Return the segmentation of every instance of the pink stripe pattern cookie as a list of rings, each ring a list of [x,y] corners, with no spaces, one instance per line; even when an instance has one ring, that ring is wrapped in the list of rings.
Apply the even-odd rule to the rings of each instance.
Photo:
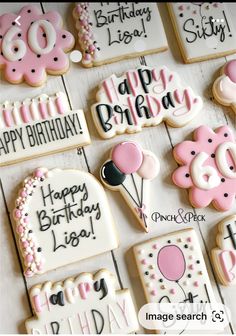
[[[236,215],[235,215],[224,218],[218,225],[218,231],[216,239],[217,247],[212,250],[212,254],[213,264],[216,272],[221,283],[226,286],[236,285]]]
[[[164,66],[156,67],[139,66],[137,69],[129,70],[120,77],[113,75],[103,81],[100,85],[96,95],[97,101],[91,108],[92,115],[98,132],[102,138],[107,139],[120,134],[141,132],[143,127],[147,127],[159,125],[162,121],[166,121],[171,127],[182,127],[189,123],[200,111],[203,105],[201,97],[196,94],[190,87],[184,84],[178,74]]]
[[[201,126],[194,131],[194,141],[185,141],[175,146],[173,153],[175,159],[181,167],[177,168],[172,177],[174,183],[178,186],[189,190],[189,198],[192,205],[197,208],[206,207],[212,203],[215,208],[220,211],[227,211],[232,207],[235,200],[236,190],[236,145],[234,136],[232,130],[227,126],[222,126],[214,131],[207,126]]]
[[[69,61],[65,52],[69,51],[74,45],[74,38],[72,34],[67,31],[62,29],[62,19],[58,12],[52,11],[43,14],[39,8],[32,5],[23,7],[18,14],[11,13],[0,15],[0,68],[3,68],[5,78],[11,83],[16,84],[24,81],[31,86],[40,86],[47,80],[47,73],[53,75],[65,73],[69,67]],[[15,21],[18,17],[20,25]]]
[[[73,148],[90,144],[90,138],[83,110],[71,110],[68,99],[65,93],[58,92],[49,96],[45,94],[32,98],[27,98],[22,101],[18,101],[12,102],[6,101],[0,104],[0,166],[11,164],[28,159]]]
[[[94,274],[90,273],[82,273],[73,278],[64,279],[64,281],[53,283],[49,281],[35,286],[30,291],[30,299],[35,316],[27,320],[25,324],[28,334],[125,334],[132,333],[139,329],[136,313],[129,289],[116,289],[116,279],[107,269],[102,269]]]

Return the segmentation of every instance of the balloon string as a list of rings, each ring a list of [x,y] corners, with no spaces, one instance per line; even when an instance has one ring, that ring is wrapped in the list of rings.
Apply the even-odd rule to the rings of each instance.
[[[143,203],[143,179],[142,177],[141,184],[141,207]]]
[[[136,205],[138,208],[139,206],[139,205],[136,201],[132,195],[124,185],[122,182],[123,189],[124,188],[133,201]]]
[[[134,177],[132,173],[131,172],[131,176],[135,190],[138,201],[140,203],[139,207],[142,207],[142,204],[140,200],[137,188],[137,185],[136,185]]]
[[[184,294],[185,299],[187,299],[187,296],[184,290],[181,285],[180,285],[178,281],[176,281],[177,284],[180,288]],[[185,327],[180,333],[179,331],[179,335],[183,333],[186,329]]]
[[[176,281],[176,282],[181,289],[184,294],[185,299],[187,299],[187,296],[184,290],[181,285],[180,285],[178,281]]]

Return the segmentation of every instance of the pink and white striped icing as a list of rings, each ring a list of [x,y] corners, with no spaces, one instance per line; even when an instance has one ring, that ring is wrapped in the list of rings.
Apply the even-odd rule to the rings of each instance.
[[[48,119],[56,115],[56,114],[60,115],[65,113],[70,110],[68,102],[66,95],[62,92],[59,92],[54,95],[50,96],[43,94],[39,96],[32,99],[27,99],[23,101],[19,101],[11,103],[7,101],[1,104],[0,105],[0,128],[5,128],[14,127],[21,124],[26,124],[34,121]]]

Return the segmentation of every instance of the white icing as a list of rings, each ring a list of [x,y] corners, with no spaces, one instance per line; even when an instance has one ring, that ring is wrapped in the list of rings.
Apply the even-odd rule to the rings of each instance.
[[[104,269],[96,273],[94,276],[90,273],[83,273],[72,279],[68,279],[61,283],[57,283],[53,284],[49,282],[32,288],[30,292],[30,297],[33,308],[35,312],[36,316],[26,321],[26,328],[28,333],[38,334],[45,333],[52,333],[54,327],[59,326],[59,334],[79,334],[86,333],[95,334],[99,332],[103,334],[108,334],[112,333],[121,334],[129,334],[139,329],[135,310],[130,293],[128,289],[116,290],[113,276],[108,271]],[[57,295],[59,291],[62,291],[64,298],[64,306],[53,305],[50,300],[51,295]],[[100,285],[103,280],[108,291],[103,299],[102,296],[102,290],[95,291],[94,287],[95,281]],[[89,284],[85,300],[80,296],[79,288],[85,284]],[[72,299],[68,301],[67,291],[71,289],[77,294]],[[36,295],[42,311],[38,312],[35,303]],[[96,325],[93,317],[94,312]],[[53,328],[50,323],[54,322]],[[102,325],[102,318],[104,323]]]
[[[23,210],[28,216],[32,233],[37,240],[37,248],[40,247],[42,251],[42,257],[45,261],[41,270],[34,270],[35,273],[43,273],[57,268],[116,248],[118,245],[117,237],[114,229],[113,220],[107,200],[105,192],[102,186],[91,174],[77,170],[64,170],[57,169],[50,171],[50,174],[45,173],[46,177],[43,181],[39,180],[36,188],[33,189],[33,194],[29,196],[26,206]]]
[[[228,54],[236,52],[236,35],[229,11],[227,6],[228,5],[220,2],[212,3],[203,2],[198,4],[194,3],[170,3],[168,4],[175,26],[176,26],[182,49],[186,59],[189,61],[199,58],[206,58],[210,56],[220,57],[221,53]],[[214,22],[210,22],[210,17],[213,17]],[[198,35],[202,36],[200,39]],[[221,19],[218,22],[217,19]],[[212,27],[214,28],[212,32]]]
[[[166,50],[168,46],[165,33],[157,5],[156,3],[116,3],[114,2],[104,3],[97,2],[99,3],[90,3],[86,5],[87,9],[87,17],[82,18],[92,24],[91,29],[94,37],[90,40],[96,40],[97,44],[96,44],[101,50],[97,50],[90,60],[83,59],[84,64],[98,65],[104,62],[108,63],[115,59],[131,57],[137,53],[144,54]],[[84,34],[79,21],[80,15],[75,7],[73,15],[76,20],[76,27],[79,32],[79,42],[84,50],[88,47],[84,44],[83,37]],[[122,12],[122,7],[127,14],[128,13],[134,10],[140,13],[144,11],[146,12],[142,15],[134,15],[128,19],[124,14],[124,20],[121,21],[118,14]],[[119,42],[119,36],[125,37],[124,35],[134,34],[129,38],[130,42],[128,44],[128,37],[126,37],[126,43],[124,41]],[[105,22],[108,17],[113,15],[114,13],[113,22]],[[140,36],[136,35],[139,31]]]
[[[216,169],[211,166],[203,166],[205,161],[209,158],[208,154],[204,152],[199,152],[193,160],[191,164],[190,171],[191,169],[191,176],[195,185],[199,188],[202,189],[209,190],[216,187],[220,185],[221,181],[220,177],[219,177],[217,172]]]
[[[27,98],[23,101],[18,101],[11,103],[6,101],[0,105],[0,166],[2,166],[26,159],[64,150],[68,148],[74,148],[80,146],[90,144],[90,138],[84,114],[82,110],[70,110],[69,104],[65,94],[61,92],[51,96],[44,94],[32,99]],[[11,127],[7,127],[2,111],[7,108],[12,123]],[[23,122],[21,112],[21,108],[23,105],[27,108],[29,120],[27,123]],[[39,103],[45,104],[47,114],[45,120],[41,117]],[[58,107],[56,102],[59,97],[61,104],[60,104],[63,114],[59,114]],[[65,133],[66,125],[69,132]],[[48,104],[50,98],[50,107]]]
[[[45,20],[37,20],[31,25],[29,30],[28,33],[28,42],[30,47],[35,53],[40,55],[50,53],[52,50],[56,41],[56,32],[52,24],[49,22]],[[46,35],[46,39],[47,43],[45,47],[42,48],[39,44],[37,36],[39,27],[41,27]]]
[[[221,144],[220,144],[217,149],[216,152],[216,157],[217,165],[221,172],[225,177],[232,178],[236,178],[236,172],[233,170],[231,170],[227,161],[227,155],[226,157],[227,152],[229,152],[233,160],[233,167],[235,167],[236,163],[236,144],[231,142],[225,142]]]
[[[158,303],[162,298],[163,302],[169,302],[168,297],[171,302],[183,302],[185,299],[184,291],[187,297],[190,292],[193,296],[194,303],[201,302],[202,299],[205,302],[214,302],[215,300],[213,292],[198,239],[196,232],[192,229],[186,229],[170,233],[166,235],[160,236],[134,246],[133,250],[140,277],[147,301],[147,303]],[[182,277],[177,282],[167,280],[161,272],[157,262],[159,253],[164,247],[176,245],[182,251],[185,261],[185,271]],[[170,267],[173,267],[173,270],[178,270],[178,265],[171,264]],[[149,284],[153,281],[154,278],[154,286],[150,288]],[[141,256],[138,252],[142,250],[146,251]],[[193,270],[189,269],[189,264],[193,264]],[[141,263],[143,259],[146,259],[146,264]],[[197,280],[198,286],[193,285]],[[194,245],[194,251],[190,250]],[[171,290],[174,290],[174,294],[171,294]],[[188,327],[186,327],[186,333],[188,333]],[[162,321],[160,321],[160,328],[162,325]],[[191,255],[193,259],[188,259]],[[168,298],[163,299],[164,295]],[[149,266],[153,266],[152,270]],[[190,273],[191,277],[187,277]],[[162,282],[158,281],[162,278]]]
[[[203,105],[201,97],[196,95],[191,88],[183,84],[178,74],[163,66],[157,68],[153,67],[140,66],[136,69],[130,70],[119,77],[114,74],[102,82],[96,96],[97,102],[91,106],[92,115],[99,133],[105,139],[113,137],[118,134],[139,132],[144,127],[155,126],[159,124],[164,120],[173,127],[180,127],[185,125],[193,119],[199,112]],[[108,105],[112,110],[113,115],[108,121],[112,126],[109,130],[105,130],[102,126],[99,117],[98,109],[100,104]],[[152,78],[151,82],[147,86],[147,93],[144,89],[138,71],[143,74],[144,80],[148,82],[146,78],[147,74],[145,72],[150,71]],[[138,96],[142,96],[145,100],[140,104],[142,116],[139,116],[135,104]],[[123,114],[114,112],[117,105],[124,112],[127,108],[132,123],[128,123],[128,118]],[[126,82],[129,92],[129,94],[126,89],[124,94],[120,93],[118,88],[120,84]],[[106,107],[103,107],[101,114],[105,122],[108,118]],[[163,97],[168,97],[169,94],[168,108],[163,107]],[[143,107],[149,108],[150,118],[146,117]],[[118,122],[116,122],[115,117],[117,118]]]
[[[213,88],[213,92],[215,96],[216,99],[219,100],[220,103],[224,105],[236,104],[236,83],[232,82],[228,76],[224,75],[223,75],[216,79],[216,81],[214,83]]]
[[[23,40],[21,39],[17,39],[13,40],[13,39],[17,34],[21,32],[20,28],[16,26],[12,26],[7,32],[4,36],[2,42],[2,46],[1,44],[3,54],[6,59],[13,62],[23,58],[25,56],[26,52],[26,46]]]

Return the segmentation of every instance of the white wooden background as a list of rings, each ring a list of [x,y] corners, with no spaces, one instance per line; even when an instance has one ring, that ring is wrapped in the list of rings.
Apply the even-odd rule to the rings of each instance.
[[[227,123],[235,130],[235,116],[233,112],[216,104],[212,98],[212,84],[218,73],[220,67],[234,56],[189,65],[183,64],[165,3],[158,5],[164,24],[169,44],[169,51],[155,55],[114,63],[109,65],[91,69],[85,69],[77,64],[72,64],[68,73],[62,77],[49,77],[46,85],[39,88],[31,88],[24,84],[13,86],[4,81],[3,76],[0,77],[0,102],[6,99],[12,100],[35,96],[42,93],[52,94],[60,90],[67,92],[73,108],[84,108],[92,140],[92,144],[81,151],[73,150],[59,154],[43,157],[0,169],[0,325],[0,333],[25,333],[24,320],[33,314],[29,302],[28,291],[32,285],[47,280],[58,280],[85,271],[95,271],[103,266],[116,274],[118,287],[130,288],[138,310],[145,302],[136,273],[132,270],[130,257],[128,251],[134,244],[165,233],[191,226],[197,231],[215,295],[218,302],[224,302],[231,310],[233,318],[233,324],[225,331],[232,334],[236,329],[236,290],[232,287],[223,287],[217,283],[209,258],[210,250],[215,246],[216,225],[223,217],[236,213],[236,201],[233,208],[225,213],[219,213],[211,207],[204,209],[196,210],[196,214],[202,214],[206,216],[206,222],[193,222],[189,224],[177,224],[173,222],[165,222],[151,223],[150,232],[146,234],[140,231],[137,227],[135,219],[128,207],[124,205],[120,193],[107,192],[111,208],[115,218],[120,241],[120,247],[114,251],[52,271],[32,279],[27,279],[23,276],[12,228],[14,225],[11,215],[17,191],[22,180],[38,166],[69,168],[74,168],[87,170],[98,176],[99,167],[107,157],[109,151],[113,145],[125,139],[131,139],[139,142],[144,148],[154,151],[161,161],[161,172],[152,185],[151,206],[152,210],[167,214],[175,214],[180,206],[187,211],[193,211],[189,203],[186,191],[178,189],[171,181],[171,175],[177,165],[172,155],[172,147],[185,139],[191,139],[191,133],[198,125],[205,124],[214,128]],[[162,124],[156,127],[144,129],[140,134],[130,135],[123,135],[110,140],[101,140],[98,135],[93,124],[89,108],[95,100],[96,88],[100,81],[114,73],[118,75],[141,64],[151,65],[166,65],[171,69],[178,72],[184,81],[203,97],[204,103],[203,109],[197,118],[184,128],[175,129]],[[35,3],[44,10],[58,10],[64,19],[66,27],[75,34],[72,17],[73,3]],[[15,12],[22,7],[25,3],[0,3],[0,15],[6,12]],[[234,19],[236,16],[236,3],[228,4]]]

